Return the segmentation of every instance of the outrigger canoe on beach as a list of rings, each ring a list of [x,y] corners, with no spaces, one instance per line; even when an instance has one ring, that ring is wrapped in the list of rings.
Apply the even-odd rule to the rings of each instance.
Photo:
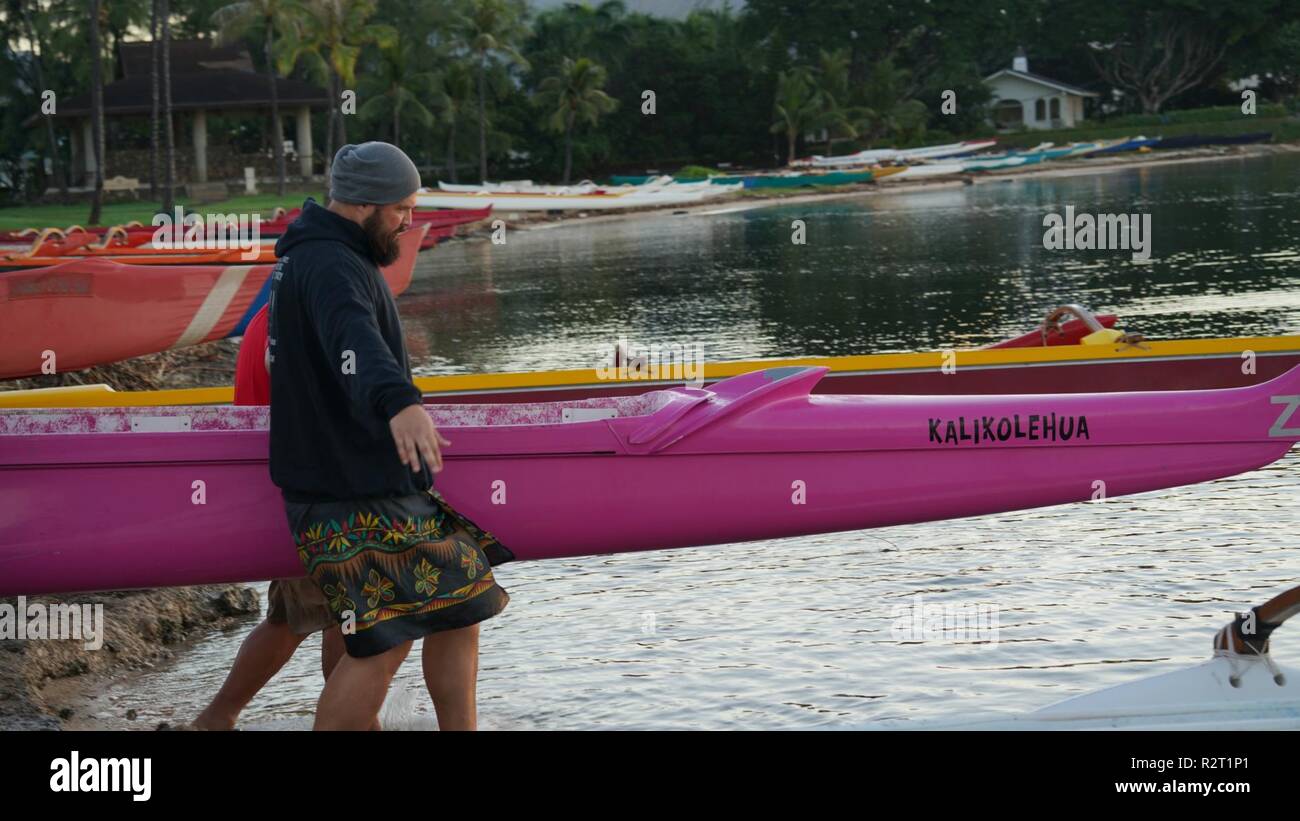
[[[0,379],[40,374],[50,352],[59,373],[242,334],[249,320],[268,300],[272,263],[142,265],[119,262],[109,258],[76,258],[43,267],[0,273],[0,323],[4,344],[0,346]],[[401,256],[382,271],[395,295],[410,285],[419,248],[428,229],[421,224],[400,236]]]
[[[1300,336],[1217,338],[1155,341],[1115,328],[1115,315],[1096,315],[1073,303],[1055,308],[1036,330],[980,349],[704,363],[703,385],[758,369],[796,366],[829,368],[827,375],[814,389],[816,394],[967,394],[1069,393],[1211,389],[1248,386],[1271,379],[1300,364]],[[416,377],[427,403],[499,403],[553,401],[608,396],[630,396],[697,380],[682,367],[655,368],[635,358],[612,363],[604,372],[593,369]],[[234,399],[232,387],[126,392],[97,384],[0,392],[0,407],[81,407],[228,404]]]
[[[516,559],[526,560],[729,543],[950,519],[1089,500],[1103,481],[1108,498],[1205,481],[1259,468],[1284,456],[1300,436],[1300,367],[1264,384],[1228,390],[1107,394],[983,396],[812,396],[827,368],[790,367],[761,370],[724,380],[709,390],[679,387],[630,397],[610,396],[569,402],[427,406],[427,411],[448,441],[436,487],[453,507],[494,534]],[[268,407],[0,410],[0,561],[0,596],[259,580],[301,576],[301,565],[268,469]],[[318,534],[325,541],[342,529],[402,528],[403,522],[349,520]],[[62,515],[68,499],[78,499],[80,516]]]

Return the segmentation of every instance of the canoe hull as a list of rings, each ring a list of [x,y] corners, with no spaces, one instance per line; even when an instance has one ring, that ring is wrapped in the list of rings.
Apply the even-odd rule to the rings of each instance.
[[[1233,663],[1222,656],[1198,665],[1081,695],[1030,713],[908,725],[894,722],[883,729],[984,731],[1141,730],[1149,731],[1300,730],[1300,670],[1279,666],[1284,678],[1280,685],[1262,662],[1245,657]],[[1234,673],[1240,677],[1236,687],[1229,680]]]
[[[72,260],[44,268],[0,274],[0,328],[4,328],[4,344],[0,346],[0,379],[40,374],[49,350],[57,372],[64,372],[241,334],[251,318],[268,301],[271,265],[128,265],[104,259]],[[418,249],[428,229],[420,225],[401,236],[402,255],[383,271],[394,294],[404,291],[411,281]]]
[[[1300,393],[1300,370],[1253,388],[1211,392],[972,397],[809,396],[825,368],[781,368],[737,376],[708,391],[677,389],[631,399],[588,400],[585,408],[644,408],[615,418],[560,423],[558,406],[444,406],[428,409],[450,442],[437,488],[452,504],[494,535],[521,560],[717,544],[957,518],[1093,499],[1101,487],[1107,498],[1218,478],[1261,467],[1283,456],[1300,435],[1275,433],[1281,409],[1273,396]],[[45,412],[0,411],[0,497],[13,501],[0,514],[0,595],[244,581],[300,575],[278,491],[268,479],[266,408],[229,407]],[[131,428],[174,425],[183,418],[190,429],[164,433]]]

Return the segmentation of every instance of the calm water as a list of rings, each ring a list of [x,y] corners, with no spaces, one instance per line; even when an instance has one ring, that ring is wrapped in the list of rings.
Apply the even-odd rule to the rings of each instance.
[[[1300,578],[1300,453],[1263,470],[1199,486],[1014,514],[725,547],[506,565],[497,572],[514,599],[505,613],[484,625],[479,696],[482,725],[491,728],[802,728],[916,721],[1031,709],[1074,694],[1208,658],[1212,633],[1236,610],[1259,603]],[[421,374],[591,367],[601,345],[622,336],[638,342],[703,343],[707,359],[827,355],[982,344],[1028,330],[1057,302],[1077,301],[1121,315],[1121,325],[1151,337],[1297,333],[1300,318],[1300,156],[1193,164],[764,208],[707,216],[666,216],[510,234],[506,246],[456,244],[426,255],[411,291],[399,302]],[[87,708],[108,721],[135,707],[142,723],[191,718],[216,690],[249,625],[209,637],[170,667],[120,681]],[[1152,213],[1153,259],[1138,263],[1125,251],[1044,251],[1042,217],[1069,204],[1081,212]],[[318,641],[311,641],[245,712],[245,726],[307,727],[319,690]],[[924,605],[964,606],[966,615],[996,612],[997,641],[911,641],[891,629],[919,594]],[[407,661],[384,713],[389,726],[433,726],[417,662]],[[1274,649],[1282,663],[1300,664],[1300,634],[1283,630]],[[791,220],[806,221],[808,244],[791,245]]]

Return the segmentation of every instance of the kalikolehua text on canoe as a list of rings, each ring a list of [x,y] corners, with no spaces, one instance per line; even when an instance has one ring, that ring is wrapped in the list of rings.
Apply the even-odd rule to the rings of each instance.
[[[1088,424],[1085,415],[1059,415],[1054,412],[1050,413],[1003,416],[956,417],[951,419],[929,418],[929,442],[956,445],[964,442],[974,444],[1019,440],[1030,441],[1068,441],[1074,439],[1090,439]]]

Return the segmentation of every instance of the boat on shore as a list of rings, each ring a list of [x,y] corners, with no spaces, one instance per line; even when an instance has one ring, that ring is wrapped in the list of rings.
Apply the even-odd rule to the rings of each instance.
[[[28,249],[38,238],[71,246],[93,243],[97,238],[106,243],[105,236],[110,237],[114,246],[136,247],[150,244],[159,230],[159,226],[146,226],[136,220],[122,225],[82,227],[76,224],[65,229],[53,228],[31,228],[0,232],[0,244],[14,245],[16,250]],[[484,219],[491,215],[491,206],[478,209],[447,209],[437,210],[417,209],[411,213],[413,224],[427,224],[432,231],[446,227],[454,227]],[[301,212],[300,208],[287,209],[275,208],[270,218],[259,220],[258,229],[262,237],[279,237]],[[197,223],[203,224],[202,215],[197,215]]]
[[[417,206],[423,208],[479,208],[487,204],[499,211],[608,210],[641,207],[688,205],[728,193],[728,187],[707,185],[658,186],[649,190],[603,190],[586,193],[506,192],[480,190],[474,191],[435,191],[427,189],[417,194]]]
[[[1272,132],[1253,132],[1237,135],[1209,135],[1191,134],[1157,138],[1151,147],[1155,149],[1182,149],[1198,147],[1242,145],[1266,142],[1272,138]]]
[[[816,167],[829,167],[863,165],[885,162],[899,163],[962,156],[985,150],[996,145],[996,140],[975,140],[947,144],[905,149],[888,148],[863,150],[850,155],[836,156],[825,156],[815,155],[806,163]]]
[[[1076,696],[1022,715],[988,717],[947,722],[926,722],[911,729],[984,731],[1069,730],[1215,730],[1300,730],[1300,670],[1275,664],[1269,652],[1269,635],[1300,610],[1300,586],[1284,592],[1253,610],[1257,621],[1254,635],[1245,635],[1238,619],[1216,632],[1212,644],[1213,656],[1205,662]],[[889,724],[890,729],[908,729],[907,724]]]
[[[898,180],[924,178],[960,174],[965,170],[962,162],[927,162],[918,164],[905,166],[899,172],[884,178],[888,180]]]
[[[437,489],[457,509],[491,533],[520,561],[750,541],[959,518],[1090,500],[1096,479],[1105,479],[1111,497],[1207,481],[1262,467],[1284,456],[1300,437],[1300,427],[1286,427],[1293,405],[1277,402],[1300,393],[1300,368],[1264,384],[1229,390],[1108,394],[979,396],[811,396],[827,368],[783,367],[750,372],[702,389],[678,387],[635,396],[518,404],[434,405],[425,409],[448,441]],[[0,510],[0,596],[80,591],[256,581],[299,576],[303,572],[267,467],[269,407],[0,410],[0,496],[14,501]],[[64,516],[67,498],[80,500],[80,515]],[[204,504],[194,504],[195,481],[203,481]],[[509,488],[509,504],[498,503],[502,487]]]
[[[1034,164],[1041,162],[1045,159],[1043,154],[1028,155],[1024,154],[1008,154],[984,157],[977,155],[961,162],[962,172],[988,171]]]
[[[854,172],[833,172],[789,174],[757,174],[738,176],[727,176],[711,179],[720,184],[741,184],[745,189],[768,188],[789,188],[813,186],[828,186],[857,184],[869,182],[879,177],[883,178],[897,172],[893,169],[874,169]]]
[[[5,331],[5,344],[0,347],[0,379],[40,374],[50,356],[59,373],[242,334],[249,320],[268,300],[272,264],[131,264],[107,258],[61,260],[56,265],[0,273],[0,325]],[[382,269],[391,290],[399,294],[409,286],[417,256],[429,227],[421,225],[400,235],[401,254],[393,264]]]
[[[1090,152],[1085,153],[1085,156],[1095,156],[1139,150],[1152,147],[1159,142],[1159,138],[1149,138],[1140,136],[1133,138],[1123,139],[1110,144],[1101,146]]]
[[[701,372],[681,361],[648,362],[615,349],[605,368],[595,369],[416,377],[415,382],[430,403],[515,403],[636,394],[686,383],[706,385],[763,367],[827,367],[830,372],[814,388],[816,394],[969,394],[1072,393],[1189,390],[1243,387],[1271,379],[1300,364],[1300,336],[1152,340],[1115,328],[1115,315],[1094,315],[1080,305],[1064,305],[1054,309],[1037,329],[983,348],[831,357],[807,357],[703,363]],[[0,407],[83,407],[226,404],[234,400],[232,387],[219,387],[149,391],[117,391],[99,384],[0,392]]]

